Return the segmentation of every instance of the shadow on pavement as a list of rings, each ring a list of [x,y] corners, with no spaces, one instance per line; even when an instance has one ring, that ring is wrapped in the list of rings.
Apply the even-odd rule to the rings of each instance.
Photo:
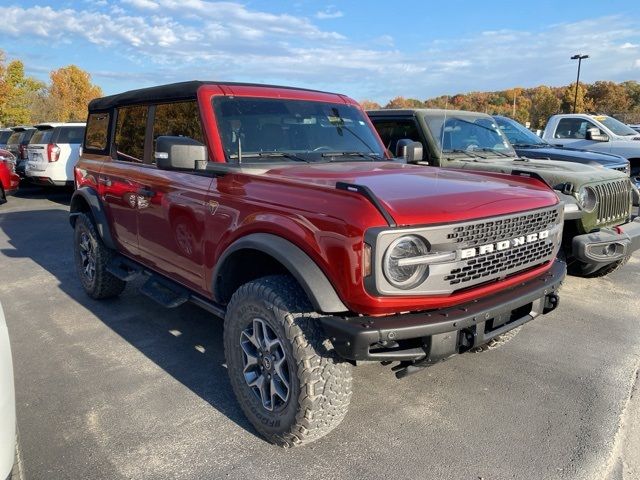
[[[27,183],[22,182],[18,191],[13,196],[17,198],[32,199],[39,199],[48,200],[52,202],[67,206],[69,206],[73,189],[72,187],[42,187]]]
[[[102,301],[96,301],[89,298],[81,287],[76,275],[72,251],[72,231],[68,222],[68,214],[65,210],[50,209],[30,211],[10,212],[0,215],[0,228],[5,232],[13,248],[0,250],[0,254],[12,258],[29,258],[55,276],[61,289],[73,300],[88,309],[101,321],[165,371],[238,425],[255,435],[255,431],[245,417],[237,404],[228,379],[224,362],[222,335],[222,321],[197,307],[189,304],[171,310],[162,308],[146,297],[138,293],[135,283],[129,286],[120,298]],[[38,242],[31,241],[38,237]]]

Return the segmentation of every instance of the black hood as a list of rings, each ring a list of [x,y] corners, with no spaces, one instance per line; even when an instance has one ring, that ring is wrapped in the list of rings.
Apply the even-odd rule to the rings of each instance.
[[[608,168],[620,167],[627,164],[627,160],[623,157],[610,154],[560,147],[548,146],[533,148],[525,148],[514,146],[518,156],[539,159],[547,159],[565,161],[590,165],[601,165]]]

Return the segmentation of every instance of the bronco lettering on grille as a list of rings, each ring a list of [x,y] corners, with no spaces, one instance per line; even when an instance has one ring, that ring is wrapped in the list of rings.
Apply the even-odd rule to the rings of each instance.
[[[470,248],[461,250],[461,259],[465,259],[472,258],[478,255],[482,255],[498,251],[503,251],[515,247],[545,239],[549,237],[549,230],[545,230],[540,232],[518,237],[508,240],[501,241],[491,244],[484,245],[476,248]]]

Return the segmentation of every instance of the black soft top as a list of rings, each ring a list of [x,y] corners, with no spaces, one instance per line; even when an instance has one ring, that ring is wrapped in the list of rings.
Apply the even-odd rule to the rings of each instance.
[[[260,84],[232,82],[200,81],[193,80],[127,91],[122,93],[95,99],[89,103],[89,111],[98,111],[105,110],[124,105],[138,104],[195,99],[197,95],[197,90],[203,85],[242,86],[248,86],[274,88],[281,88],[310,91],[320,93],[329,93],[315,90],[284,86]]]

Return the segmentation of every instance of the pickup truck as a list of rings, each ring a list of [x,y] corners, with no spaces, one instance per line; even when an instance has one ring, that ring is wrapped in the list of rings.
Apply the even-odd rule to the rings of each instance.
[[[567,259],[571,274],[587,277],[597,277],[607,275],[625,264],[632,252],[640,247],[640,219],[631,220],[632,204],[640,201],[638,193],[627,174],[616,170],[570,162],[519,157],[494,119],[485,113],[432,109],[370,110],[368,114],[386,146],[398,156],[411,163],[472,171],[496,172],[530,176],[542,179],[554,189],[565,205],[565,224],[562,253]]]
[[[553,145],[558,146],[597,151],[619,155],[629,160],[631,167],[631,176],[637,179],[640,175],[640,133],[629,126],[612,117],[604,115],[578,114],[560,114],[550,117],[542,136],[544,140]]]
[[[627,159],[618,155],[608,153],[583,150],[567,147],[558,147],[548,143],[532,132],[523,125],[508,117],[494,115],[493,117],[500,128],[514,148],[518,156],[535,159],[546,159],[573,162],[595,166],[600,166],[620,171],[630,175],[630,165]]]
[[[564,209],[554,192],[538,179],[474,172],[441,171],[391,160],[365,113],[355,101],[343,95],[287,87],[194,81],[135,90],[91,101],[81,156],[75,170],[77,187],[70,204],[70,222],[74,229],[74,258],[80,284],[92,299],[117,297],[136,275],[146,280],[140,292],[169,309],[189,301],[224,319],[223,339],[227,371],[239,405],[259,433],[278,446],[291,447],[317,440],[338,425],[345,416],[352,392],[351,367],[363,361],[394,363],[396,375],[402,376],[490,342],[555,308],[567,265],[556,257],[562,237]],[[125,300],[111,306],[118,309],[127,308]]]

